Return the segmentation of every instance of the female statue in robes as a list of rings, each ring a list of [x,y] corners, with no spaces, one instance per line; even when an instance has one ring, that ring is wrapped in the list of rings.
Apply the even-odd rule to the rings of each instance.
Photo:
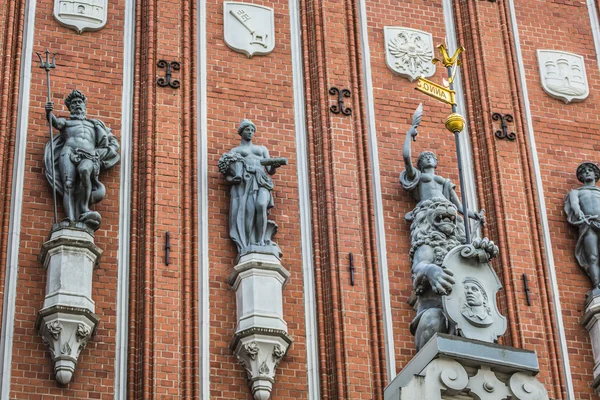
[[[274,206],[272,192],[274,185],[269,175],[273,175],[278,167],[288,164],[286,158],[271,158],[266,147],[253,144],[252,139],[256,130],[256,125],[249,120],[243,119],[238,129],[238,133],[241,137],[241,144],[223,155],[219,161],[219,169],[225,176],[227,182],[231,184],[230,197],[229,235],[238,248],[238,257],[251,252],[266,253],[280,257],[281,253],[276,243],[271,240],[277,230],[277,226],[274,222],[267,219],[268,210]]]

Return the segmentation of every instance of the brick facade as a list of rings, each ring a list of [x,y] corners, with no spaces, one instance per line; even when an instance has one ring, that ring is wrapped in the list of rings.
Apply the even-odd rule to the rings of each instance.
[[[514,26],[511,0],[439,0],[435,1],[311,0],[291,1],[273,0],[257,3],[275,9],[275,48],[271,54],[249,58],[228,48],[223,39],[223,2],[214,0],[137,0],[108,0],[108,22],[102,30],[79,34],[58,24],[52,15],[54,0],[0,0],[0,310],[5,330],[14,321],[14,335],[3,331],[0,351],[4,356],[2,391],[12,399],[138,399],[176,398],[251,399],[244,371],[229,348],[236,326],[236,297],[228,282],[237,252],[228,235],[229,188],[216,166],[221,155],[239,144],[237,125],[245,117],[257,124],[255,143],[268,147],[271,157],[287,157],[290,162],[273,176],[275,205],[270,216],[279,226],[275,240],[283,251],[282,263],[292,276],[283,292],[283,315],[294,343],[277,369],[272,399],[312,399],[309,375],[317,368],[320,399],[382,399],[386,384],[416,354],[409,325],[415,314],[407,302],[411,293],[409,224],[403,217],[416,203],[397,181],[404,166],[401,155],[408,119],[421,101],[426,111],[412,155],[424,150],[435,150],[439,160],[438,173],[458,184],[454,138],[442,125],[451,109],[414,90],[415,84],[395,75],[385,66],[384,26],[402,26],[429,31],[437,45],[448,35],[445,4],[451,5],[458,42],[466,48],[461,71],[477,201],[486,210],[487,224],[482,233],[497,242],[501,253],[493,264],[503,284],[498,302],[510,325],[500,343],[536,351],[540,365],[540,377],[552,399],[569,400],[566,372],[571,376],[576,400],[597,398],[590,386],[594,364],[589,335],[580,322],[590,282],[573,257],[577,234],[566,222],[562,202],[567,191],[579,186],[574,173],[581,160],[600,161],[594,134],[600,125],[597,114],[600,71],[586,2],[514,0]],[[118,165],[100,175],[108,194],[96,208],[104,218],[95,242],[104,251],[93,281],[93,298],[101,321],[96,335],[82,353],[72,382],[67,387],[55,383],[49,353],[35,330],[35,319],[45,297],[46,275],[37,256],[53,222],[52,194],[44,175],[43,155],[49,132],[45,117],[46,77],[33,54],[31,76],[24,73],[28,38],[33,35],[33,51],[57,51],[57,68],[52,71],[52,93],[56,115],[66,115],[63,99],[70,90],[80,88],[88,98],[88,117],[102,119],[122,143],[132,165]],[[567,105],[542,91],[536,53],[538,49],[564,50],[585,56],[590,95],[585,101]],[[294,106],[302,89],[307,157],[310,235],[302,236],[302,184]],[[316,333],[305,319],[308,287],[303,275],[303,250],[311,248],[314,268]],[[493,112],[513,114],[516,141],[500,140],[494,135],[500,124],[491,118]],[[128,276],[120,276],[120,232],[126,212],[130,219]],[[166,72],[156,64],[162,59],[182,63],[172,77],[182,82],[179,89],[158,86],[155,81]],[[327,92],[333,86],[352,91],[344,103],[353,110],[350,116],[329,112],[338,99]],[[565,335],[564,342],[558,327],[551,268],[556,270]],[[132,89],[122,85],[127,68],[124,45],[133,39]],[[117,311],[126,313],[128,334],[117,349]],[[540,208],[535,154],[539,160],[546,209]],[[378,240],[385,243],[388,274],[382,277]],[[123,389],[115,378],[117,356],[124,354]],[[129,180],[131,201],[121,205],[123,179]],[[119,285],[128,281],[128,303],[119,303]],[[379,171],[374,171],[371,144],[376,133]],[[532,305],[526,303],[522,274],[528,275]],[[165,265],[165,233],[170,232],[170,263]],[[294,40],[299,39],[302,64],[294,63]],[[565,371],[561,345],[567,347],[571,371]],[[548,217],[551,245],[544,239],[543,219]],[[394,348],[386,349],[388,322],[393,333]],[[122,104],[123,91],[132,90],[133,104]],[[433,80],[440,83],[446,71],[439,65]],[[315,340],[316,360],[311,365],[310,340]],[[383,214],[383,231],[376,226],[376,212]],[[134,25],[131,32],[124,30],[130,11]],[[391,321],[386,321],[385,298],[390,302]],[[522,60],[515,46],[515,28],[520,40]],[[355,283],[351,285],[350,254],[355,268]],[[391,353],[397,371],[387,371]],[[130,111],[132,126],[121,126]],[[31,101],[19,104],[26,89]],[[520,61],[524,67],[525,83],[520,80]],[[24,150],[17,142],[26,134]],[[528,109],[534,131],[529,132]],[[296,15],[301,27],[294,31]],[[381,288],[389,280],[389,293]],[[206,288],[208,304],[202,303]]]

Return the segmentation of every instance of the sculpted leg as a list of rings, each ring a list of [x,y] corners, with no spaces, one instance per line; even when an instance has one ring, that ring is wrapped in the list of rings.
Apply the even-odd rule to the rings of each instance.
[[[262,187],[259,191],[256,203],[256,222],[257,240],[258,244],[262,246],[265,245],[265,238],[267,223],[267,210],[269,199],[269,191],[263,188]]]
[[[92,188],[91,179],[91,175],[93,171],[93,161],[85,159],[81,161],[78,167],[78,172],[81,184],[83,189],[81,195],[80,193],[81,198],[77,199],[79,201],[82,214],[90,211],[89,206],[91,198]]]
[[[61,153],[59,161],[59,170],[60,176],[56,179],[61,179],[64,187],[63,202],[65,214],[67,219],[74,221],[76,216],[74,193],[74,188],[76,176],[76,168],[70,160],[70,151],[66,150]]]
[[[585,253],[586,258],[589,263],[586,269],[586,271],[590,278],[592,282],[594,288],[599,287],[600,283],[600,272],[598,251],[598,236],[596,232],[590,229],[585,237],[583,245]]]
[[[416,350],[418,351],[432,338],[435,333],[448,333],[448,322],[441,309],[437,308],[431,308],[423,313],[419,322],[419,324],[415,333]]]

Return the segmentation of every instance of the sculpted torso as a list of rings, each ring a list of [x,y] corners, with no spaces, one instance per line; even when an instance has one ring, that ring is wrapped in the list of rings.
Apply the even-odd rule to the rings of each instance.
[[[581,189],[572,192],[572,196],[575,196],[578,202],[582,212],[587,216],[590,215],[600,215],[600,190],[596,189]]]
[[[231,150],[241,155],[245,160],[247,167],[252,167],[256,168],[263,167],[260,162],[268,157],[268,155],[266,147],[252,144],[253,145],[239,146]]]
[[[419,188],[418,186],[419,194],[419,198],[422,200],[430,199],[436,197],[445,197],[443,193],[443,185],[445,181],[443,177],[429,173],[423,172],[421,174]]]
[[[87,120],[69,120],[60,118],[58,122],[62,135],[65,141],[65,150],[70,149],[70,150],[81,149],[94,154],[95,148],[95,127],[93,123]]]

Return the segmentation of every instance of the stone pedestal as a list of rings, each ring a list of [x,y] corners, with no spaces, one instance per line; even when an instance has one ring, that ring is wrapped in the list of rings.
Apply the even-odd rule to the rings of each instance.
[[[93,232],[82,224],[61,223],[53,229],[48,240],[43,244],[40,259],[47,273],[46,295],[43,307],[38,314],[36,325],[42,340],[49,348],[52,358],[56,380],[62,384],[68,384],[73,376],[79,355],[95,332],[99,321],[92,298],[92,287],[93,271],[97,264],[102,251],[94,243]]]
[[[585,310],[582,320],[582,325],[588,330],[590,337],[594,359],[593,379],[592,386],[597,394],[600,395],[600,324],[598,323],[600,319],[600,289],[595,289],[589,292],[588,292]]]
[[[384,391],[384,400],[440,400],[473,398],[481,400],[549,400],[546,389],[535,377],[540,370],[535,352],[449,335],[438,334],[433,337],[417,354],[396,377]]]
[[[287,333],[287,325],[283,318],[282,291],[291,274],[282,266],[278,258],[271,254],[249,253],[241,257],[232,274],[229,281],[236,293],[237,317],[237,328],[230,347],[247,373],[248,383],[253,395],[256,400],[265,400],[269,399],[275,378],[275,369],[287,351],[292,342],[291,338]]]

